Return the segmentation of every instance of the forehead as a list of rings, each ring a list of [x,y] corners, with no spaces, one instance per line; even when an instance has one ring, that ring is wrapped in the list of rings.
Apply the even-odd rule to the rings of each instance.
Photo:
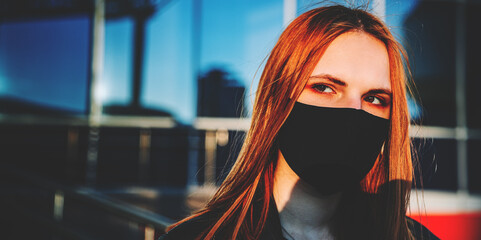
[[[350,85],[368,88],[384,88],[391,89],[390,78],[389,57],[385,46],[383,42],[364,32],[349,32],[341,35],[334,40],[328,47],[313,71],[312,76],[324,74],[329,74],[341,79]]]

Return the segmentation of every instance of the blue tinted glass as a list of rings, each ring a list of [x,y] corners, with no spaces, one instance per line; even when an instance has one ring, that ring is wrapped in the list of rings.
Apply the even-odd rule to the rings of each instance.
[[[179,120],[186,122],[192,121],[195,113],[195,86],[194,77],[192,69],[192,26],[193,22],[192,17],[192,1],[184,0],[172,2],[156,13],[148,22],[146,31],[144,76],[142,90],[142,102],[144,106],[166,111],[171,114]]]
[[[103,75],[100,85],[103,89],[102,103],[105,105],[115,104],[124,105],[128,104],[131,98],[132,67],[133,25],[131,18],[123,18],[125,19],[107,20],[105,27],[105,57]]]
[[[405,36],[405,32],[410,30],[403,25],[412,12],[416,7],[420,0],[386,0],[386,6],[385,21],[395,38],[404,45],[405,48],[409,51],[411,50],[411,46],[409,44],[406,40]],[[412,119],[417,121],[421,119],[423,115],[423,110],[418,101],[419,97],[417,96],[413,97],[408,95],[408,105],[410,113]],[[413,61],[416,59],[412,59]]]
[[[365,6],[361,4],[363,4],[371,2],[372,1],[357,1],[335,0],[324,1],[316,0],[296,0],[297,6],[297,14],[298,16],[305,12],[318,7],[334,5],[337,4],[345,6],[351,6],[347,3],[350,2],[355,2],[356,4],[352,5],[356,7]]]
[[[407,29],[404,27],[404,23],[411,13],[416,7],[420,0],[386,0],[386,9],[385,20],[391,31],[398,39],[398,40],[403,41],[404,37],[404,33]]]
[[[247,94],[245,106],[249,109],[261,74],[263,61],[275,44],[282,31],[283,17],[283,0],[277,0],[250,1],[240,0],[226,1],[220,0],[202,0],[201,28],[200,75],[206,80],[217,71],[224,73],[224,81],[229,83],[220,91],[240,94],[243,90]],[[236,97],[226,94],[220,94],[218,102],[227,102],[231,106],[219,106],[219,109],[234,109],[239,106],[235,101]],[[214,116],[224,116],[233,117],[232,113],[220,111]],[[199,108],[206,107],[200,105],[213,105],[208,101],[199,104]]]
[[[88,76],[89,70],[89,17],[84,17],[64,19],[54,19],[20,22],[6,22],[0,23],[0,97],[52,108],[84,113],[86,109]]]
[[[418,97],[421,101],[420,114],[423,124],[427,125],[452,126],[456,125],[455,74],[455,68],[456,64],[455,59],[455,41],[456,31],[455,20],[456,3],[447,1],[396,1],[392,0],[386,2],[387,18],[387,23],[392,26],[393,31],[399,36],[403,45],[407,49],[413,71],[414,82],[419,93]]]

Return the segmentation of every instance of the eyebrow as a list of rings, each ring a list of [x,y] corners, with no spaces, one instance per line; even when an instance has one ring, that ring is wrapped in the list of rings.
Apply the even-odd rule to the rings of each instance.
[[[311,78],[318,79],[323,79],[328,80],[335,84],[342,86],[346,86],[346,88],[348,84],[340,79],[336,77],[329,74],[322,74],[318,75],[310,76],[309,79],[313,79]]]
[[[390,96],[391,98],[392,96],[392,91],[388,89],[380,88],[378,89],[373,89],[367,92],[367,94],[385,94]]]
[[[318,75],[310,76],[309,79],[322,79],[327,80],[335,84],[345,87],[349,86],[348,85],[347,83],[339,78],[329,74],[320,74]],[[372,89],[367,92],[367,94],[386,94],[392,97],[392,92],[390,89],[382,88],[375,88],[377,89]]]

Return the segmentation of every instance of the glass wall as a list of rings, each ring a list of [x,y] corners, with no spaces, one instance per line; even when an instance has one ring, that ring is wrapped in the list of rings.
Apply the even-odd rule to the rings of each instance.
[[[116,1],[107,1],[105,29],[104,67],[99,86],[104,114],[170,116],[180,123],[191,125],[200,117],[221,118],[249,117],[257,84],[267,57],[287,22],[286,3],[293,3],[297,15],[324,3],[307,0],[290,1],[276,0],[253,1],[179,0],[165,3],[155,3],[141,9],[134,6],[115,5]],[[389,0],[360,2],[375,12],[382,10],[381,18],[385,19],[391,30],[407,49],[413,71],[414,81],[418,93],[410,98],[410,111],[413,119],[425,126],[427,137],[434,141],[419,149],[421,161],[432,162],[436,165],[435,177],[454,180],[453,186],[428,180],[425,185],[429,188],[456,190],[473,186],[467,179],[474,179],[466,170],[471,166],[477,166],[471,147],[480,137],[481,119],[480,96],[477,92],[481,81],[476,71],[480,63],[479,35],[476,30],[481,2],[473,1],[462,3],[455,1]],[[0,21],[0,99],[2,112],[51,112],[88,113],[92,50],[91,45],[92,32],[91,14],[74,12],[58,15],[38,14],[32,17],[13,18],[11,14]]]
[[[173,1],[157,12],[148,20],[146,29],[145,52],[143,74],[143,83],[141,97],[142,104],[148,107],[164,111],[172,115],[177,119],[184,122],[191,122],[195,116],[195,103],[196,89],[195,76],[193,66],[193,23],[194,5],[193,1],[185,0]]]
[[[481,64],[479,59],[480,49],[476,43],[477,38],[472,30],[475,24],[481,21],[476,13],[480,10],[481,3],[474,1],[461,2],[457,1],[427,1],[417,0],[405,1],[387,0],[386,5],[386,20],[407,50],[413,72],[414,83],[417,91],[415,104],[412,104],[417,113],[416,121],[424,127],[424,136],[413,136],[425,138],[416,140],[416,145],[423,172],[424,184],[426,188],[432,189],[480,193],[473,182],[479,180],[474,172],[479,171],[478,160],[474,147],[481,136],[479,132],[480,122],[479,106],[481,100],[476,92],[479,82],[479,78],[474,69]]]
[[[131,93],[132,83],[131,85],[132,72],[133,30],[133,23],[132,18],[124,17],[117,19],[107,19],[105,26],[105,55],[102,82],[100,85],[102,95],[100,99],[103,105],[126,105],[130,103],[131,99]]]
[[[9,112],[38,111],[52,109],[74,113],[85,113],[87,106],[87,100],[89,76],[90,50],[89,40],[90,18],[86,16],[47,18],[33,20],[29,19],[22,20],[0,21],[0,99],[3,110]]]
[[[232,1],[212,0],[210,1],[202,1],[200,27],[201,34],[200,39],[200,51],[199,72],[200,76],[207,76],[214,71],[218,70],[224,73],[224,81],[229,81],[230,87],[244,88],[247,96],[245,105],[250,112],[259,77],[262,73],[262,68],[266,58],[276,42],[282,31],[283,17],[283,0],[248,1],[238,0]],[[207,78],[204,82],[199,82],[199,86],[208,85],[211,79]],[[205,104],[213,104],[203,100],[201,95],[199,100]],[[200,111],[200,115],[209,115]],[[222,101],[220,95],[218,100],[211,101]],[[239,107],[232,104],[231,108]],[[229,86],[223,86],[224,91]],[[236,116],[231,114],[230,118]]]

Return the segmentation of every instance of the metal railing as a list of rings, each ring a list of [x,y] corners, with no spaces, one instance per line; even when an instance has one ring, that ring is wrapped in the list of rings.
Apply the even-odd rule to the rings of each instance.
[[[143,229],[145,238],[143,239],[154,239],[155,232],[163,233],[166,227],[175,222],[168,218],[133,205],[117,201],[92,189],[81,187],[76,187],[66,186],[46,179],[30,171],[18,168],[10,164],[1,163],[0,170],[4,176],[10,174],[19,179],[40,189],[49,191],[54,193],[53,210],[50,217],[39,214],[31,211],[27,211],[25,207],[17,203],[11,203],[17,213],[27,216],[61,235],[70,239],[92,239],[92,237],[62,223],[63,217],[65,198],[72,199],[85,205],[99,209],[118,217],[137,224],[139,229]]]

